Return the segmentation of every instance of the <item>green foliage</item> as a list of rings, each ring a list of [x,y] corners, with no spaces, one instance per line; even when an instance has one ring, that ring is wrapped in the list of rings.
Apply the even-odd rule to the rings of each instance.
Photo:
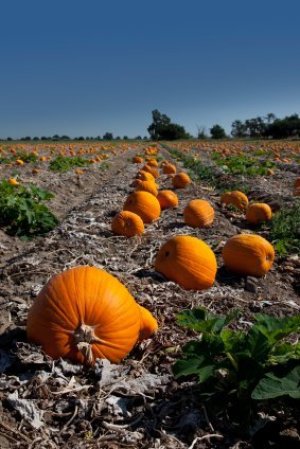
[[[24,186],[12,186],[4,179],[0,184],[0,226],[5,227],[8,233],[14,235],[30,237],[31,236],[44,234],[50,231],[58,224],[58,220],[54,215],[42,202],[53,198],[53,194],[34,185]]]
[[[226,134],[224,128],[217,124],[216,124],[210,128],[210,132],[212,139],[222,139],[226,138]]]
[[[49,166],[50,170],[58,172],[65,172],[70,170],[74,168],[75,167],[83,167],[89,164],[88,160],[84,158],[78,156],[72,157],[67,157],[59,155],[56,158],[51,161]]]
[[[300,315],[290,317],[278,318],[263,314],[256,314],[254,323],[247,331],[237,329],[236,326],[228,327],[231,322],[238,316],[238,312],[234,312],[227,316],[213,314],[204,309],[186,310],[178,316],[178,323],[201,334],[198,338],[187,343],[183,348],[183,359],[176,362],[173,368],[176,378],[195,375],[200,385],[199,395],[217,397],[236,403],[242,408],[251,406],[251,400],[262,400],[288,395],[295,398],[299,398],[300,368],[300,342],[291,343],[292,336],[300,332]],[[298,395],[295,393],[298,387]]]
[[[184,167],[188,169],[193,179],[197,180],[204,181],[212,185],[216,185],[217,181],[212,168],[203,164],[200,159],[183,154],[182,152],[174,149],[169,149],[170,154],[176,159],[182,161],[184,165]]]
[[[38,159],[36,154],[23,151],[19,151],[15,157],[14,155],[14,160],[20,159],[27,163],[30,162],[36,162],[37,160]]]
[[[174,140],[190,138],[188,134],[185,130],[183,126],[171,122],[170,118],[166,115],[161,113],[156,109],[152,111],[152,122],[147,129],[150,135],[152,140]]]
[[[270,238],[274,245],[278,255],[280,256],[284,256],[291,252],[300,252],[300,201],[298,201],[292,206],[283,208],[278,212],[274,216],[271,223]]]
[[[253,176],[260,175],[262,176],[267,174],[267,170],[274,167],[275,165],[273,162],[264,160],[263,161],[244,155],[239,155],[224,157],[216,152],[211,155],[213,160],[218,166],[222,166],[223,170],[229,174],[240,175]]]

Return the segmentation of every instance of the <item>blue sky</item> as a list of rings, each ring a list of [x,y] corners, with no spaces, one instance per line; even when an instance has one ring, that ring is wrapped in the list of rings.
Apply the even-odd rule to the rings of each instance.
[[[300,112],[300,0],[271,1],[213,0],[209,1],[193,0],[109,0],[53,0],[49,1],[33,0],[9,0],[1,3],[0,52],[0,138],[60,134],[94,136],[110,131],[115,135],[144,136],[151,121],[151,111],[157,108],[195,135],[199,126],[208,128],[217,122],[230,131],[232,121],[238,118],[243,119],[272,112],[279,116]]]

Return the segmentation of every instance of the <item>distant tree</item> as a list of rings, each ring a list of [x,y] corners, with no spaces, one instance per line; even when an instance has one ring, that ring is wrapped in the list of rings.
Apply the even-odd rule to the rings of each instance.
[[[147,141],[148,139],[147,135],[146,137],[145,135],[143,138],[144,141]]]
[[[221,139],[226,138],[226,134],[224,128],[217,124],[215,124],[210,130],[211,138],[216,139]]]
[[[268,113],[265,118],[265,121],[268,123],[266,124],[271,124],[276,118],[275,114],[273,113]]]
[[[80,137],[76,137],[74,140],[84,141],[85,140],[84,136],[78,136]]]
[[[232,126],[231,135],[236,138],[242,138],[247,137],[247,128],[246,124],[239,120],[235,120],[232,124]]]
[[[126,135],[124,135],[123,138],[123,140],[128,140],[128,136]]]
[[[103,140],[113,140],[113,133],[109,132],[106,132],[103,136]]]
[[[12,141],[13,139],[11,137],[7,137],[6,141],[7,140],[8,141]]]
[[[40,140],[39,137],[35,136],[34,138],[33,136],[33,141],[39,141]]]
[[[139,135],[135,137],[134,140],[142,140],[142,137]]]
[[[62,135],[61,138],[61,140],[70,140],[70,137],[67,135]]]
[[[50,139],[45,136],[42,136],[41,139],[43,141],[48,140]]]
[[[122,137],[118,136],[114,139],[117,140],[121,140],[121,138]]]
[[[152,122],[147,129],[149,133],[152,140],[173,140],[189,138],[189,136],[186,132],[183,126],[171,122],[171,120],[166,114],[162,114],[156,109],[152,111]]]

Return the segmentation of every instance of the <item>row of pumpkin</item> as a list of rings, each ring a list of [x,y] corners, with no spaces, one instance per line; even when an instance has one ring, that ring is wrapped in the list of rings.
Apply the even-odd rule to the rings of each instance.
[[[29,341],[40,344],[45,352],[54,359],[64,357],[80,363],[93,364],[96,358],[106,358],[113,362],[119,362],[132,350],[136,343],[150,336],[158,330],[157,321],[149,311],[137,303],[123,284],[110,274],[96,267],[81,266],[72,268],[52,277],[41,291],[30,309],[27,322],[27,333]],[[214,283],[217,270],[217,263],[214,251],[203,241],[190,235],[176,235],[161,246],[155,261],[155,269],[168,279],[176,282],[186,289],[201,290],[211,287]],[[157,195],[141,189],[144,184],[135,181],[135,191],[128,196],[123,209],[112,221],[112,228],[115,233],[128,236],[139,235],[144,231],[144,223],[150,223],[160,217],[161,209],[178,206],[178,197],[174,191],[160,191]],[[273,246],[259,235],[240,234],[230,238],[224,246],[222,253],[225,266],[235,272],[257,276],[262,276],[271,268],[275,256]],[[155,158],[138,173],[137,181],[153,182],[157,190],[156,180],[159,174]],[[172,176],[173,187],[175,177],[179,175],[181,179],[188,180],[187,186],[191,181],[186,173],[173,173],[166,173]],[[166,166],[171,163],[165,162],[161,169],[167,171]],[[215,212],[209,205],[211,214]],[[155,148],[150,153],[153,157]],[[205,200],[192,200],[189,205],[195,201]],[[152,174],[152,180],[147,174]]]

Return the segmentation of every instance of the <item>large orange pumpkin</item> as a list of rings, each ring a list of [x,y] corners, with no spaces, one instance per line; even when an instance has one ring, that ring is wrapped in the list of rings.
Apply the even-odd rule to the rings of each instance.
[[[234,206],[240,210],[245,211],[248,205],[248,199],[246,195],[242,192],[238,191],[233,191],[231,192],[225,192],[221,197],[221,204],[229,205],[233,205]]]
[[[122,235],[128,237],[132,237],[136,235],[141,235],[144,231],[144,225],[143,221],[140,216],[132,212],[123,210],[114,217],[112,221],[111,228],[114,233],[118,235]]]
[[[192,290],[199,290],[206,289],[212,286],[215,279],[217,268],[217,264],[215,255],[209,246],[201,240],[193,236],[179,235],[171,238],[161,247],[156,258],[155,265],[155,269],[169,279],[177,283],[185,289]]]
[[[141,170],[137,173],[136,177],[137,179],[145,181],[151,181],[155,182],[155,180],[154,176],[150,173],[146,171],[142,170]]]
[[[213,222],[215,213],[213,208],[209,202],[205,200],[199,199],[195,199],[190,201],[184,210],[184,220],[186,224],[192,227],[206,227],[210,226]]]
[[[136,163],[139,164],[143,162],[143,158],[139,156],[134,156],[132,161],[134,162],[132,163]]]
[[[249,234],[240,234],[232,237],[227,241],[223,249],[222,254],[225,266],[231,271],[242,275],[246,275],[260,277],[264,275],[269,271],[273,264],[275,256],[275,252],[273,246],[265,239],[259,235]]]
[[[54,359],[61,357],[70,359],[80,363],[93,364],[96,358],[106,358],[113,362],[119,362],[129,353],[139,339],[150,336],[157,328],[157,323],[150,313],[139,306],[124,285],[120,283],[118,279],[101,269],[87,266],[81,266],[70,269],[52,277],[39,294],[29,311],[27,323],[27,334],[30,341],[41,345],[44,351]]]
[[[160,205],[156,197],[149,192],[141,191],[135,191],[127,197],[124,205],[123,210],[128,210],[140,216],[144,223],[150,223],[155,220],[157,220],[160,216],[161,210]]]
[[[172,179],[173,186],[176,188],[184,188],[191,183],[191,180],[188,174],[184,172],[179,172],[181,173],[176,174]]]
[[[267,204],[266,203],[262,203],[256,202],[258,203],[253,203],[248,206],[246,213],[246,220],[250,223],[255,225],[263,222],[271,220],[272,216],[272,211],[271,207]]]
[[[162,210],[170,208],[175,208],[177,207],[179,202],[178,197],[174,191],[170,190],[162,190],[158,192],[157,198],[160,204],[160,206]]]

